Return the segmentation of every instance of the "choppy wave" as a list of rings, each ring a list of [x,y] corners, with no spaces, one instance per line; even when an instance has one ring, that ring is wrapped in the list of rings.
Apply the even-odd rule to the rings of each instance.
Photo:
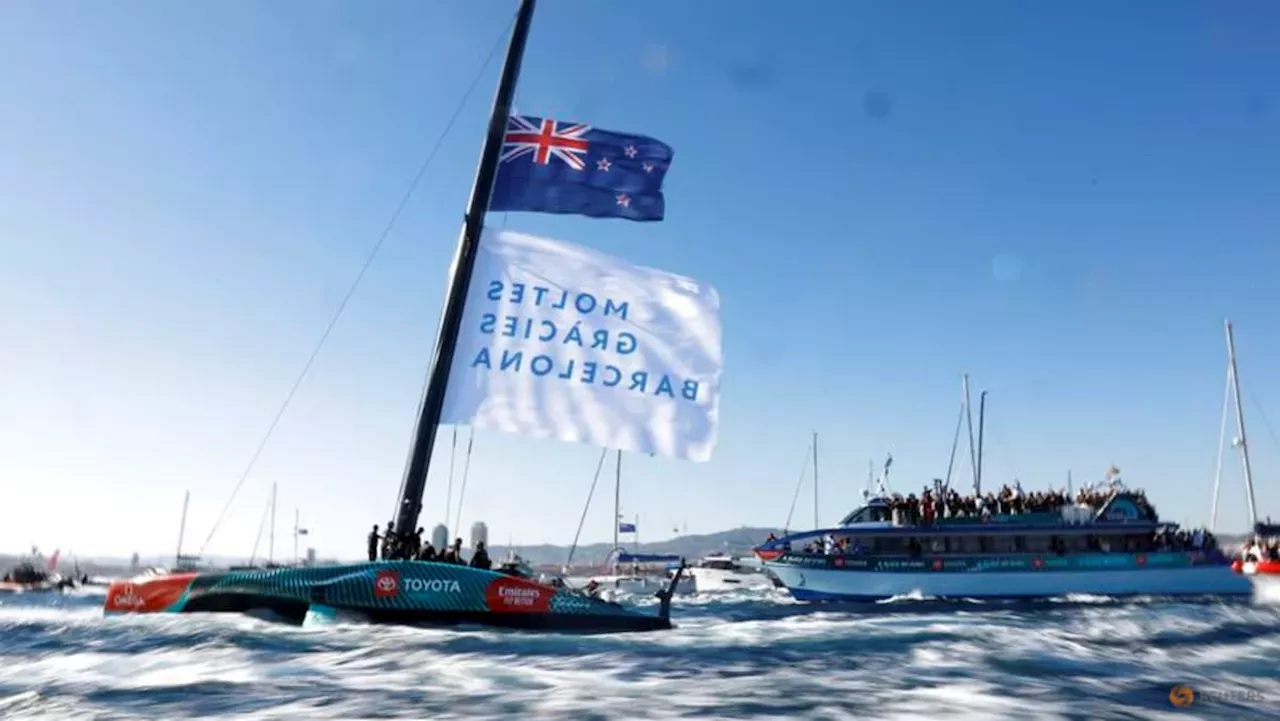
[[[1116,602],[1091,596],[1043,604],[940,604],[921,598],[842,608],[805,606],[771,592],[678,598],[674,615],[680,627],[672,632],[591,637],[474,630],[465,631],[353,625],[298,629],[239,616],[146,616],[102,618],[99,596],[28,596],[0,600],[0,718],[7,719],[383,719],[669,719],[673,718],[870,719],[1280,719],[1280,607],[1255,603]],[[1170,702],[1170,689],[1184,683],[1200,695],[1187,709]]]

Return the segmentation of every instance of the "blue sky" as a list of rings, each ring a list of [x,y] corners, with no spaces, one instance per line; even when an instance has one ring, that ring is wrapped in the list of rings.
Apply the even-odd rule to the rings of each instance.
[[[676,148],[661,225],[513,214],[489,222],[582,243],[715,284],[722,296],[725,364],[717,455],[707,465],[629,457],[624,463],[623,511],[651,538],[784,521],[811,430],[820,432],[823,523],[832,523],[857,502],[868,460],[894,453],[893,487],[914,490],[945,471],[963,371],[990,392],[985,475],[988,485],[1019,477],[1027,488],[1098,478],[1113,461],[1172,520],[1207,521],[1225,367],[1222,316],[1235,320],[1260,511],[1280,514],[1276,438],[1265,412],[1280,425],[1280,289],[1280,10],[1272,3],[873,3],[655,2],[636,4],[543,0],[535,18],[518,96],[519,111],[659,137]],[[183,490],[192,489],[188,550],[199,546],[370,247],[514,11],[515,2],[44,3],[27,0],[0,4],[0,550],[62,547],[93,554],[162,553],[174,545]],[[297,507],[320,554],[359,555],[367,527],[391,515],[456,237],[499,67],[492,62],[210,545],[209,552],[248,554],[272,482],[280,484],[280,549]],[[478,432],[462,519],[487,521],[495,542],[571,541],[600,450]],[[428,485],[424,526],[443,518],[450,432],[444,430]],[[1222,526],[1243,529],[1246,513],[1235,460],[1225,466]],[[583,538],[610,536],[610,493],[599,492]],[[812,501],[806,489],[796,523],[811,523]]]

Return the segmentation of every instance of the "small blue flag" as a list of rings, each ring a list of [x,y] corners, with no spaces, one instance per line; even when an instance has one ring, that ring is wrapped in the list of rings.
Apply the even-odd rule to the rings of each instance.
[[[509,117],[503,148],[489,209],[493,211],[522,211],[581,215],[598,218],[620,218],[638,221],[661,221],[665,216],[665,201],[660,187],[673,156],[672,147],[652,138],[597,129],[585,124],[514,115]]]
[[[621,533],[636,533],[636,525],[633,523],[620,522],[618,531]]]

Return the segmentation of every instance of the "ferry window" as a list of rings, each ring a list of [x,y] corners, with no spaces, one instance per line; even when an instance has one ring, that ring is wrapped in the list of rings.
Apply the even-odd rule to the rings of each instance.
[[[979,538],[972,536],[961,536],[956,539],[959,542],[955,546],[958,553],[976,553],[980,552]]]
[[[1078,552],[1090,550],[1090,538],[1082,535],[1074,535],[1066,537],[1067,547],[1070,551]]]
[[[1050,551],[1050,540],[1047,536],[1039,535],[1025,537],[1026,551],[1034,553],[1044,553]]]
[[[979,537],[979,552],[984,553],[990,553],[993,549],[993,541],[991,537]]]
[[[880,506],[868,506],[858,510],[842,521],[843,526],[854,523],[881,522],[888,520],[888,509]]]
[[[998,553],[1010,553],[1020,551],[1017,541],[1017,537],[1005,535],[995,537],[994,542],[994,551]]]
[[[1026,540],[1026,536],[1014,536],[1014,547],[1017,552],[1025,552],[1027,548]]]
[[[904,539],[889,537],[874,538],[873,548],[877,554],[901,554],[905,552],[905,544]]]

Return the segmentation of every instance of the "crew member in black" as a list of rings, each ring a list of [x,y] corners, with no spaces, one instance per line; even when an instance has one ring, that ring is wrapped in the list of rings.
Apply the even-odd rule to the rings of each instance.
[[[417,558],[420,553],[422,545],[422,536],[425,528],[419,527],[410,539],[408,551],[406,558],[410,560]]]
[[[378,544],[379,538],[378,525],[375,524],[367,538],[367,546],[368,560],[372,562],[378,560]]]
[[[438,561],[435,549],[431,543],[428,541],[424,543],[417,556],[417,560],[422,561]]]
[[[396,549],[394,522],[389,522],[386,528],[386,532],[383,538],[381,553],[382,560],[393,560]]]
[[[459,565],[465,565],[461,552],[462,540],[459,538],[455,540],[454,544],[442,553],[439,559],[441,562]]]
[[[477,541],[472,558],[470,562],[471,567],[479,569],[490,570],[492,565],[484,541]]]

